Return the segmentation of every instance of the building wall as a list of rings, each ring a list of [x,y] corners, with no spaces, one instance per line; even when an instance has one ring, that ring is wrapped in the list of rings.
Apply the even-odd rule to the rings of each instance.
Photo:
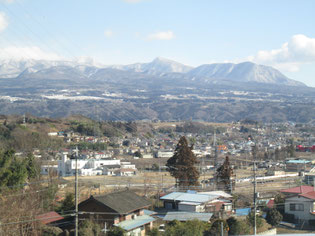
[[[309,199],[302,197],[297,197],[299,196],[295,197],[287,198],[285,201],[285,213],[294,215],[296,220],[315,220],[315,215],[314,215],[310,213],[311,211],[313,212],[315,211],[314,200]],[[302,204],[303,206],[303,210],[291,210],[290,208],[290,204]]]
[[[196,212],[196,205],[193,205],[181,204],[179,202],[178,206],[178,210],[180,211],[195,212]]]

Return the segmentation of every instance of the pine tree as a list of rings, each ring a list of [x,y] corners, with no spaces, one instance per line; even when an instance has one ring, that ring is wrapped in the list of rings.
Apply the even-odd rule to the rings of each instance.
[[[200,175],[196,167],[195,166],[198,162],[196,157],[192,151],[192,146],[189,147],[187,139],[183,135],[180,139],[177,145],[173,156],[168,160],[166,165],[170,173],[176,180],[176,182],[180,188],[184,189],[190,186],[195,186],[199,185],[198,179]]]
[[[220,190],[224,190],[231,193],[234,188],[235,184],[234,176],[235,178],[234,172],[231,166],[230,165],[229,158],[227,155],[226,158],[223,164],[218,168],[216,172],[216,176],[217,188]]]

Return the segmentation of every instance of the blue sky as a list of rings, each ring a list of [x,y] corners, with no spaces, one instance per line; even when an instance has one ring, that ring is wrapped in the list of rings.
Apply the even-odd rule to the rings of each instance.
[[[240,62],[249,60],[261,64],[270,65],[278,69],[289,77],[303,82],[310,86],[315,87],[315,15],[315,1],[309,0],[237,0],[122,0],[0,0],[0,59],[20,58],[81,60],[87,62],[92,60],[106,64],[126,64],[138,62],[148,62],[159,56],[171,59],[194,66],[208,63],[223,62]]]

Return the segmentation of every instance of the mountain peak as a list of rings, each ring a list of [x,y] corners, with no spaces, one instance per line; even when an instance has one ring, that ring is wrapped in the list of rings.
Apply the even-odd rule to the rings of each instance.
[[[289,79],[279,71],[269,66],[259,65],[252,62],[247,61],[237,64],[229,63],[207,64],[198,67],[194,69],[187,73],[188,76],[195,79],[197,78],[200,81],[216,81],[225,80],[233,82],[252,82],[259,83],[276,84],[280,84],[294,86],[306,86],[303,83]]]

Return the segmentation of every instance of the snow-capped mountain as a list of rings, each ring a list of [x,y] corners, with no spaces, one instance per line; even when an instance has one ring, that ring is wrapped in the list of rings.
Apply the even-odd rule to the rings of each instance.
[[[138,72],[142,72],[153,75],[162,75],[170,73],[185,73],[194,68],[190,66],[189,66],[167,59],[160,57],[155,58],[152,62],[146,63],[137,63],[129,65],[122,66],[122,65],[115,66],[111,66],[112,68],[130,71]]]
[[[163,79],[168,79],[169,82],[176,80],[180,82],[188,82],[201,84],[205,83],[231,82],[235,83],[240,82],[251,82],[269,84],[277,84],[293,86],[305,86],[303,83],[289,79],[279,71],[269,66],[259,65],[249,62],[245,62],[237,64],[230,63],[208,64],[194,68],[174,61],[162,58],[155,58],[152,62],[146,63],[139,63],[128,65],[104,66],[93,64],[75,61],[55,61],[33,60],[26,60],[14,61],[12,60],[0,61],[0,78],[11,78],[54,79],[62,80],[63,79],[82,80],[80,81],[97,79],[98,81],[110,79],[111,81],[115,81],[115,79],[126,80],[131,84],[133,79],[140,79],[146,76],[156,82]]]
[[[271,84],[281,84],[293,86],[305,86],[303,83],[290,79],[277,70],[269,66],[259,65],[255,64],[251,62],[244,62],[239,64],[227,63],[210,64],[202,65],[193,69],[187,73],[187,76],[195,80],[204,80],[208,81],[221,80],[225,80],[233,82],[251,82]]]

